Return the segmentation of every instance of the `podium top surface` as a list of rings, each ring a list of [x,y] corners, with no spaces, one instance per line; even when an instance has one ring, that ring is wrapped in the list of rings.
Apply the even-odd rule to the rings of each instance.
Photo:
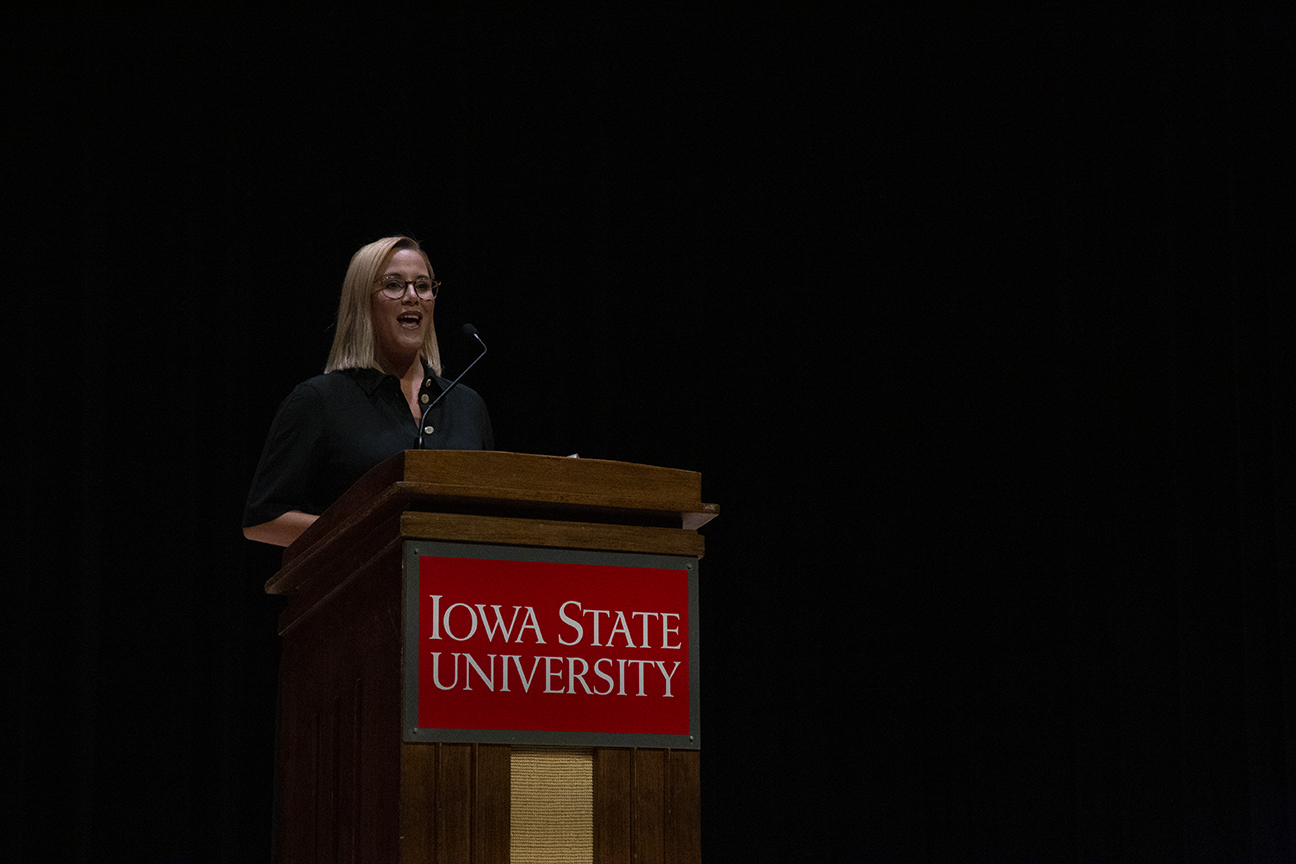
[[[372,469],[359,480],[283,553],[284,570],[310,550],[312,558],[320,549],[403,510],[472,513],[565,519],[615,524],[663,525],[694,530],[718,515],[718,506],[701,502],[701,476],[698,472],[623,462],[488,451],[412,450],[395,455]],[[266,588],[274,593],[287,587],[276,576]]]

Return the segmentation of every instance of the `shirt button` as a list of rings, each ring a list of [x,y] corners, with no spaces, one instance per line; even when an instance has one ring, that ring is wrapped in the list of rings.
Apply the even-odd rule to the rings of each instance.
[[[428,394],[424,394],[419,398],[421,398],[421,402],[425,404],[429,402],[429,398]]]
[[[426,434],[431,434],[434,432],[434,428],[431,426],[427,426],[422,430]]]
[[[430,386],[434,383],[432,379],[427,379],[426,383],[425,381],[425,386]]]

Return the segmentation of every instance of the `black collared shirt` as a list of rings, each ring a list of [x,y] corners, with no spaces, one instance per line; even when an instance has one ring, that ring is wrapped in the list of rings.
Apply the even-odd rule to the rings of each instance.
[[[419,429],[396,377],[371,369],[344,369],[317,376],[297,386],[281,405],[271,427],[248,497],[243,523],[244,527],[266,523],[292,509],[319,515],[371,467],[404,450],[418,448]],[[423,449],[466,450],[494,450],[493,432],[485,403],[476,392],[460,383],[426,416]],[[419,401],[429,405],[450,383],[426,370]]]

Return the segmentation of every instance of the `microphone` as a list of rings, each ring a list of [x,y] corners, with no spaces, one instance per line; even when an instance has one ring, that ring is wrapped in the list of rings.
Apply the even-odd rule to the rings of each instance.
[[[461,331],[466,335],[475,338],[481,346],[482,350],[478,355],[454,380],[451,384],[436,397],[425,409],[420,420],[419,426],[418,449],[423,449],[424,438],[427,417],[430,412],[459,382],[464,376],[481,358],[487,352],[487,348],[478,333],[477,329],[471,324],[464,324]]]
[[[486,347],[480,337],[477,330],[473,325],[467,323],[461,328],[463,333],[476,339],[482,346],[484,355]]]

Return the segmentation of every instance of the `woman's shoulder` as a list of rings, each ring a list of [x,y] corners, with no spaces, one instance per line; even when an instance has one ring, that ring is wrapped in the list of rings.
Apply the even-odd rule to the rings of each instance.
[[[446,398],[461,402],[470,402],[484,404],[484,400],[477,391],[462,383],[454,384],[453,389],[448,393]],[[440,376],[436,376],[438,386],[443,392],[452,385],[452,380]]]
[[[292,392],[296,393],[327,396],[342,391],[350,391],[358,387],[368,387],[383,377],[381,372],[371,369],[348,368],[330,371],[310,378],[297,385]]]
[[[334,402],[340,397],[356,394],[357,390],[366,389],[367,373],[376,370],[344,369],[327,372],[308,379],[295,386],[283,401],[283,408],[314,406]]]

